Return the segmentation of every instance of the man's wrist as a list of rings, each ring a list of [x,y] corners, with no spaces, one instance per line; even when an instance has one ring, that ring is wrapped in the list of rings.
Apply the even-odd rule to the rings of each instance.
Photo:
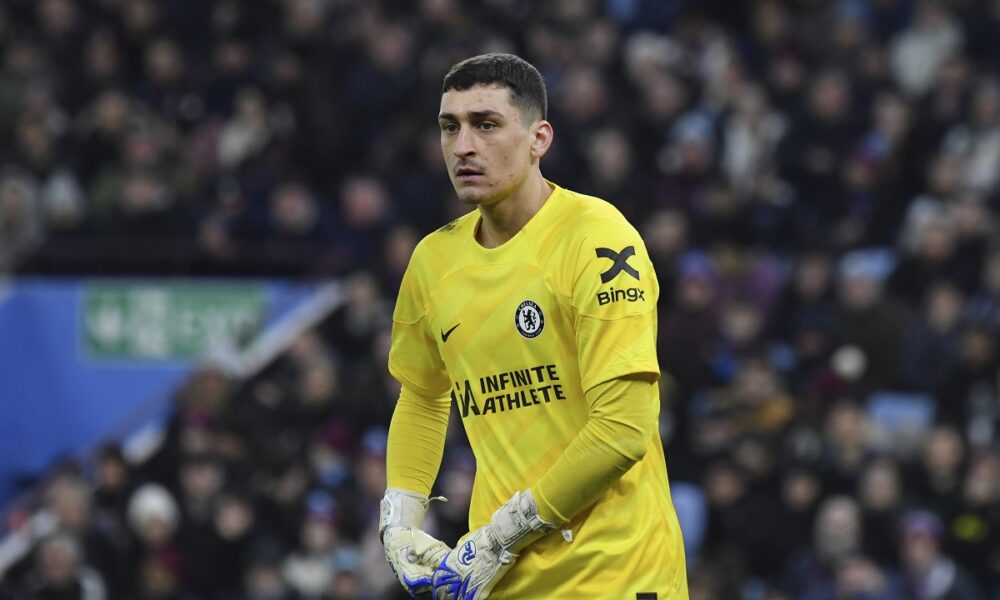
[[[388,488],[380,503],[379,537],[384,541],[385,532],[389,529],[395,527],[408,528],[421,528],[429,503],[428,496],[399,488]]]

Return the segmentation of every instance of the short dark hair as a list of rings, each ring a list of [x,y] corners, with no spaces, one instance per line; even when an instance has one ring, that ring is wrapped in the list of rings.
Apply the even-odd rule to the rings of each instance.
[[[477,85],[498,85],[509,89],[514,106],[523,112],[529,111],[537,115],[542,119],[547,119],[547,93],[544,81],[538,69],[528,62],[516,55],[504,53],[490,53],[472,57],[455,64],[445,76],[442,87],[442,94],[450,90],[465,90]]]

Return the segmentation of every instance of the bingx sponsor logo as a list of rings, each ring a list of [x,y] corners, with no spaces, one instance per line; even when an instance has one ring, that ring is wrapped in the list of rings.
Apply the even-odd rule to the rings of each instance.
[[[628,263],[628,259],[636,254],[634,246],[626,246],[621,251],[616,252],[608,248],[600,247],[595,249],[597,258],[605,258],[613,261],[613,265],[600,275],[602,283],[607,283],[616,277],[619,273],[624,272],[639,281],[640,275],[638,271]]]
[[[597,257],[608,259],[613,262],[612,266],[599,275],[602,283],[607,283],[623,272],[640,281],[640,273],[628,263],[628,259],[636,255],[635,246],[626,246],[617,252],[609,248],[602,247],[594,249]],[[596,300],[600,306],[623,301],[632,303],[645,301],[645,290],[636,287],[612,289],[599,291],[596,295]]]

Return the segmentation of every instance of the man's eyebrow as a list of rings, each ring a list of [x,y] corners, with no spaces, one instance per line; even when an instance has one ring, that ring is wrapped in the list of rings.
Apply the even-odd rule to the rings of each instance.
[[[480,120],[492,118],[505,118],[502,113],[492,110],[481,110],[479,111],[470,111],[466,113],[472,120]],[[457,116],[452,113],[441,113],[437,119],[441,121],[447,120],[454,121],[458,120]]]

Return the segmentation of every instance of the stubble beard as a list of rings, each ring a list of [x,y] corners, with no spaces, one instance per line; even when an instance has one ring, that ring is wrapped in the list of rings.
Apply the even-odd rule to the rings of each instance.
[[[456,186],[456,192],[459,199],[462,203],[470,206],[477,207],[490,204],[493,199],[488,190],[481,188],[472,187],[463,189]]]

